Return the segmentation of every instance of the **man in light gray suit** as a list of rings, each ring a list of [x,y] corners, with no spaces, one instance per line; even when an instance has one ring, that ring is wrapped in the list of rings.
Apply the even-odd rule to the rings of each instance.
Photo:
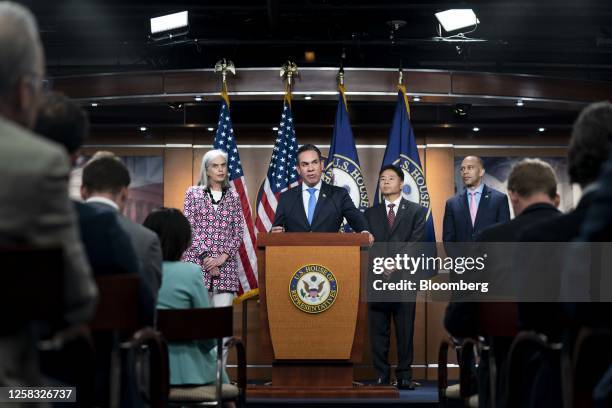
[[[130,175],[128,170],[118,157],[107,153],[99,158],[95,157],[83,168],[81,192],[82,198],[88,203],[100,208],[113,210],[117,213],[119,225],[124,229],[130,238],[134,249],[139,260],[141,284],[140,297],[140,305],[141,321],[147,325],[153,325],[156,298],[161,282],[162,253],[158,236],[152,231],[143,226],[132,221],[122,215],[128,196],[128,187],[131,181]]]
[[[44,76],[44,58],[36,23],[30,12],[23,7],[9,2],[0,2],[0,173],[2,177],[2,187],[0,191],[0,242],[10,245],[19,244],[38,246],[61,246],[64,250],[64,261],[66,266],[64,284],[64,317],[67,325],[83,324],[95,313],[96,287],[77,230],[74,211],[68,195],[69,161],[62,147],[39,137],[28,130],[34,125]],[[0,337],[0,386],[41,384],[34,338],[27,331]],[[21,273],[25,271],[2,271],[8,273]]]

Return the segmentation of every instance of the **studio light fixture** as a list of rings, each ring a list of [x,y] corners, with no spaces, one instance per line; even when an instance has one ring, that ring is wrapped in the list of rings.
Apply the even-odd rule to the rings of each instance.
[[[280,129],[277,127],[272,127],[273,132],[274,131],[278,131]]]
[[[143,126],[142,126],[138,129],[142,132],[143,132],[147,131],[147,127]]]
[[[210,132],[214,131],[214,128],[213,127],[209,127],[206,129]]]
[[[477,132],[481,129],[478,127],[473,127],[473,129],[471,129],[475,132]]]
[[[188,11],[182,11],[180,12],[161,16],[150,19],[150,38],[155,41],[171,39],[188,34],[189,30],[189,22]]]
[[[544,132],[546,129],[543,127],[539,127],[538,130],[538,132]]]
[[[518,101],[517,99],[516,106],[520,106],[519,107],[524,105],[524,103],[522,99],[519,99]]]
[[[312,96],[311,95],[307,95],[303,98],[306,100],[311,100],[312,98]]]
[[[200,96],[195,96],[194,99],[196,102],[200,102],[204,99]]]
[[[420,96],[416,95],[413,98],[413,102],[417,102],[421,101],[421,100]]]
[[[475,32],[480,22],[473,9],[448,9],[450,10],[434,13],[438,23],[438,36],[433,38],[435,41],[456,42],[485,42],[487,40],[467,37],[466,35]]]
[[[472,28],[476,26],[480,23],[476,15],[472,9],[450,9],[442,12],[435,13],[435,17],[446,32],[456,31],[467,28]]]
[[[90,105],[92,107],[97,107],[98,105],[98,103],[96,102],[91,102]]]

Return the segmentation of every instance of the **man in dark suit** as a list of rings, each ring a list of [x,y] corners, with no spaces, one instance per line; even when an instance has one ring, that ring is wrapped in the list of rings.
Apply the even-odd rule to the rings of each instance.
[[[559,202],[556,177],[551,165],[537,159],[525,159],[515,165],[508,178],[508,194],[516,216],[513,220],[486,228],[477,237],[477,241],[494,243],[505,242],[518,242],[523,231],[535,222],[558,217],[560,213],[557,209]],[[488,336],[479,327],[478,315],[480,307],[493,308],[497,305],[470,302],[451,302],[447,307],[444,323],[450,334],[456,337],[467,337]],[[489,283],[491,295],[513,295],[503,293],[506,288],[513,287],[511,279],[517,273],[508,262],[508,248],[494,244],[484,250],[489,254],[485,279]],[[479,388],[479,397],[485,406],[489,406],[489,365],[487,359],[482,359],[478,370]],[[494,339],[494,358],[498,367],[503,367],[510,345],[511,339],[504,337]],[[498,373],[498,404],[504,400],[503,376]],[[509,317],[500,313],[499,318],[507,324],[515,326],[519,323],[510,321]],[[503,374],[504,370],[500,368],[498,372]],[[508,309],[501,308],[500,312]]]
[[[87,204],[106,211],[110,211],[114,213],[120,226],[128,235],[135,251],[139,262],[140,282],[140,307],[141,317],[146,325],[153,325],[156,300],[161,280],[162,255],[159,240],[155,233],[141,225],[130,220],[122,214],[128,195],[128,187],[131,181],[128,170],[117,156],[107,156],[99,158],[94,158],[87,163],[83,170],[81,193]]]
[[[411,300],[403,302],[373,302],[369,304],[369,313],[368,317],[373,363],[378,376],[378,384],[388,384],[390,379],[390,366],[388,361],[391,319],[393,319],[396,329],[398,361],[396,372],[397,384],[399,389],[414,389],[416,384],[412,381],[413,339],[415,311],[415,301]],[[377,205],[366,210],[365,214],[370,230],[377,242],[423,242],[425,238],[425,224],[427,213],[427,209],[403,198],[401,193],[404,177],[403,171],[392,165],[382,167],[379,177],[379,188],[385,200]],[[395,271],[386,271],[383,278],[388,280],[401,272]]]
[[[606,160],[612,152],[612,104],[608,102],[598,102],[590,105],[583,110],[573,126],[568,152],[569,175],[572,182],[580,184],[583,194],[576,208],[568,213],[554,219],[540,222],[525,230],[521,237],[522,242],[569,242],[578,238],[589,213],[594,206],[602,190],[598,178],[602,173]],[[532,304],[524,303],[519,309],[522,329],[539,331],[557,337],[568,326],[557,320],[551,320],[549,310],[553,308],[552,304],[547,308],[534,308]],[[589,303],[585,302],[571,305],[565,304],[562,311],[557,309],[558,313],[564,314],[569,311],[571,319],[575,328],[569,332],[567,337],[567,345],[571,347],[577,329],[580,325],[599,326],[609,314],[602,312],[605,303]],[[558,263],[555,268],[559,271],[557,286],[561,284],[561,274],[565,265],[562,258],[553,258],[549,261]],[[591,274],[590,269],[585,267],[583,271],[577,273]],[[584,317],[576,319],[574,315],[580,315]],[[598,292],[598,288],[592,288],[594,292]],[[604,221],[598,217],[598,222]]]
[[[446,203],[443,224],[443,242],[472,242],[476,240],[477,233],[487,227],[500,222],[507,222],[510,218],[508,201],[506,195],[483,184],[484,169],[482,160],[475,156],[467,156],[462,162],[460,170],[465,190],[448,199]]]
[[[367,233],[368,226],[363,215],[355,206],[346,190],[326,183],[321,180],[324,168],[320,150],[314,145],[307,144],[300,147],[297,152],[298,166],[298,172],[302,180],[301,184],[281,194],[276,211],[274,223],[271,232],[338,232],[345,217],[351,227],[355,232]],[[369,234],[371,243],[374,237]]]

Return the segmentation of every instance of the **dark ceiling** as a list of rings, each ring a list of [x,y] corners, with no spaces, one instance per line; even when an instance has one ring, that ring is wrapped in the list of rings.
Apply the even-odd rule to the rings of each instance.
[[[291,56],[300,66],[339,66],[343,53],[345,66],[366,67],[397,67],[400,63],[406,68],[466,70],[536,74],[612,81],[612,0],[598,0],[439,2],[434,1],[278,0],[147,1],[89,0],[50,1],[32,0],[22,2],[31,8],[38,18],[48,58],[48,70],[51,75],[155,69],[211,68],[218,59],[225,57],[232,59],[237,67],[278,66]],[[487,39],[485,43],[465,45],[458,51],[456,45],[431,41],[436,32],[434,12],[457,7],[473,7],[481,22],[473,37]],[[190,39],[199,41],[163,46],[147,44],[148,18],[182,10],[190,11]],[[408,23],[391,37],[390,20],[402,20]],[[305,62],[304,51],[315,51],[315,62]]]

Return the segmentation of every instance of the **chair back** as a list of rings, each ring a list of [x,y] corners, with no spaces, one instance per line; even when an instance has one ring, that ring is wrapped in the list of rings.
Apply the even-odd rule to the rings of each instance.
[[[92,331],[136,331],[140,326],[138,313],[139,307],[139,291],[140,279],[137,274],[120,274],[116,275],[108,275],[95,278],[99,293],[99,299],[95,316],[90,325]]]
[[[0,269],[2,273],[2,282],[0,286],[0,319],[2,323],[0,330],[0,334],[6,334],[19,330],[28,322],[38,321],[52,323],[59,322],[63,319],[64,303],[64,269],[63,252],[61,248],[40,248],[23,246],[25,247],[0,247]]]
[[[612,350],[609,345],[612,344],[612,330],[582,328],[579,333],[574,350],[571,374],[571,391],[570,395],[572,402],[571,407],[589,407],[594,406],[593,391],[606,372],[612,365]]]
[[[157,328],[168,342],[176,342],[231,337],[233,334],[233,309],[231,305],[226,307],[212,308],[176,309],[158,309],[157,314]]]
[[[513,302],[483,302],[478,305],[479,335],[495,337],[515,337],[518,333],[518,305]]]

